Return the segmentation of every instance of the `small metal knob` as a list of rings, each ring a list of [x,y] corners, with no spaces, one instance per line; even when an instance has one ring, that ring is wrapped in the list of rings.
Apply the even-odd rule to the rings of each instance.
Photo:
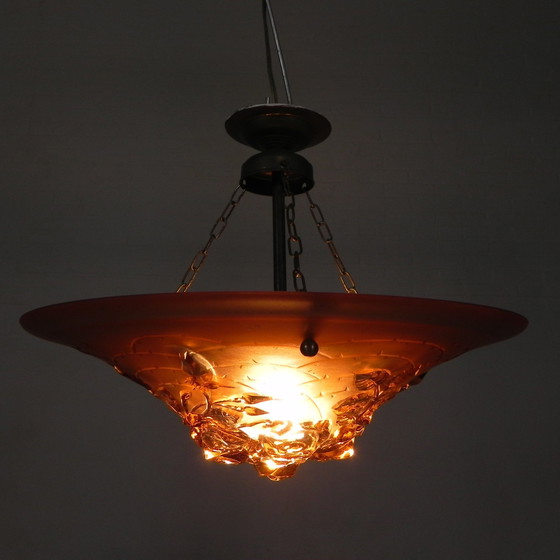
[[[300,351],[302,355],[309,357],[315,356],[319,352],[319,347],[317,343],[314,339],[309,337],[309,338],[304,339],[300,346]]]

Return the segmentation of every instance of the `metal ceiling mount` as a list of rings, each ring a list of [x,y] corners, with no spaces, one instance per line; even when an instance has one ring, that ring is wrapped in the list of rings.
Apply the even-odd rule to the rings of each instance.
[[[331,125],[325,117],[316,112],[306,108],[287,104],[260,104],[240,109],[225,122],[226,131],[233,139],[260,151],[243,164],[241,172],[241,184],[247,191],[273,197],[275,180],[274,173],[281,173],[283,177],[285,195],[296,195],[310,190],[314,184],[312,166],[307,160],[296,152],[320,143],[328,137],[331,131]]]
[[[262,151],[275,148],[282,148],[296,152],[323,142],[329,135],[331,131],[331,126],[328,120],[320,114],[304,107],[287,104],[259,104],[243,108],[237,111],[226,121],[225,126],[229,135],[237,141],[241,143]]]

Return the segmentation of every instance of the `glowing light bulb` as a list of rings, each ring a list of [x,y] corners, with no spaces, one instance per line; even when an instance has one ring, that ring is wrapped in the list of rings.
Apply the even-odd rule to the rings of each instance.
[[[256,415],[262,414],[264,418],[261,422],[257,418],[241,428],[246,433],[253,438],[265,436],[282,440],[303,439],[303,425],[314,424],[325,418],[326,414],[317,404],[312,396],[305,391],[305,383],[309,381],[309,376],[285,366],[271,365],[255,365],[247,375],[255,394],[269,397],[259,403]],[[250,412],[255,416],[255,411]]]

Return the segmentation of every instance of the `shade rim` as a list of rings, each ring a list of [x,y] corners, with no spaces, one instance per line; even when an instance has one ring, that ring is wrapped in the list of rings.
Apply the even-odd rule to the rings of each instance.
[[[114,296],[65,302],[38,308],[24,314],[20,320],[22,327],[35,336],[82,350],[99,356],[100,352],[96,350],[97,340],[106,336],[108,331],[133,333],[135,326],[142,332],[154,325],[155,332],[181,328],[193,329],[196,324],[214,323],[222,328],[236,329],[236,322],[258,321],[263,329],[282,322],[298,325],[298,336],[303,336],[307,324],[319,324],[319,331],[327,325],[334,325],[334,329],[342,330],[352,324],[359,325],[362,331],[367,328],[380,334],[385,327],[392,338],[399,338],[399,325],[403,325],[403,336],[409,336],[411,331],[418,337],[438,343],[440,338],[449,339],[463,337],[453,354],[507,339],[523,331],[528,323],[526,318],[516,313],[491,306],[444,300],[386,295],[303,292],[236,291],[232,292],[208,292],[166,293]]]

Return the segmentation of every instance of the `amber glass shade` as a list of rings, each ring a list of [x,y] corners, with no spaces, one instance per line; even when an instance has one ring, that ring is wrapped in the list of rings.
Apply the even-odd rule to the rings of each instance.
[[[288,292],[219,292],[213,293],[163,294],[118,297],[71,302],[37,309],[22,316],[22,326],[37,336],[72,347],[108,362],[120,373],[141,384],[175,411],[191,429],[192,438],[201,446],[207,459],[230,464],[246,462],[254,465],[260,474],[276,481],[293,475],[298,466],[308,460],[343,459],[352,456],[354,438],[361,434],[379,406],[420,379],[427,370],[466,351],[513,336],[524,329],[527,321],[517,314],[489,307],[443,301],[384,296]],[[315,356],[304,356],[300,350],[301,341],[313,338],[320,349]]]

